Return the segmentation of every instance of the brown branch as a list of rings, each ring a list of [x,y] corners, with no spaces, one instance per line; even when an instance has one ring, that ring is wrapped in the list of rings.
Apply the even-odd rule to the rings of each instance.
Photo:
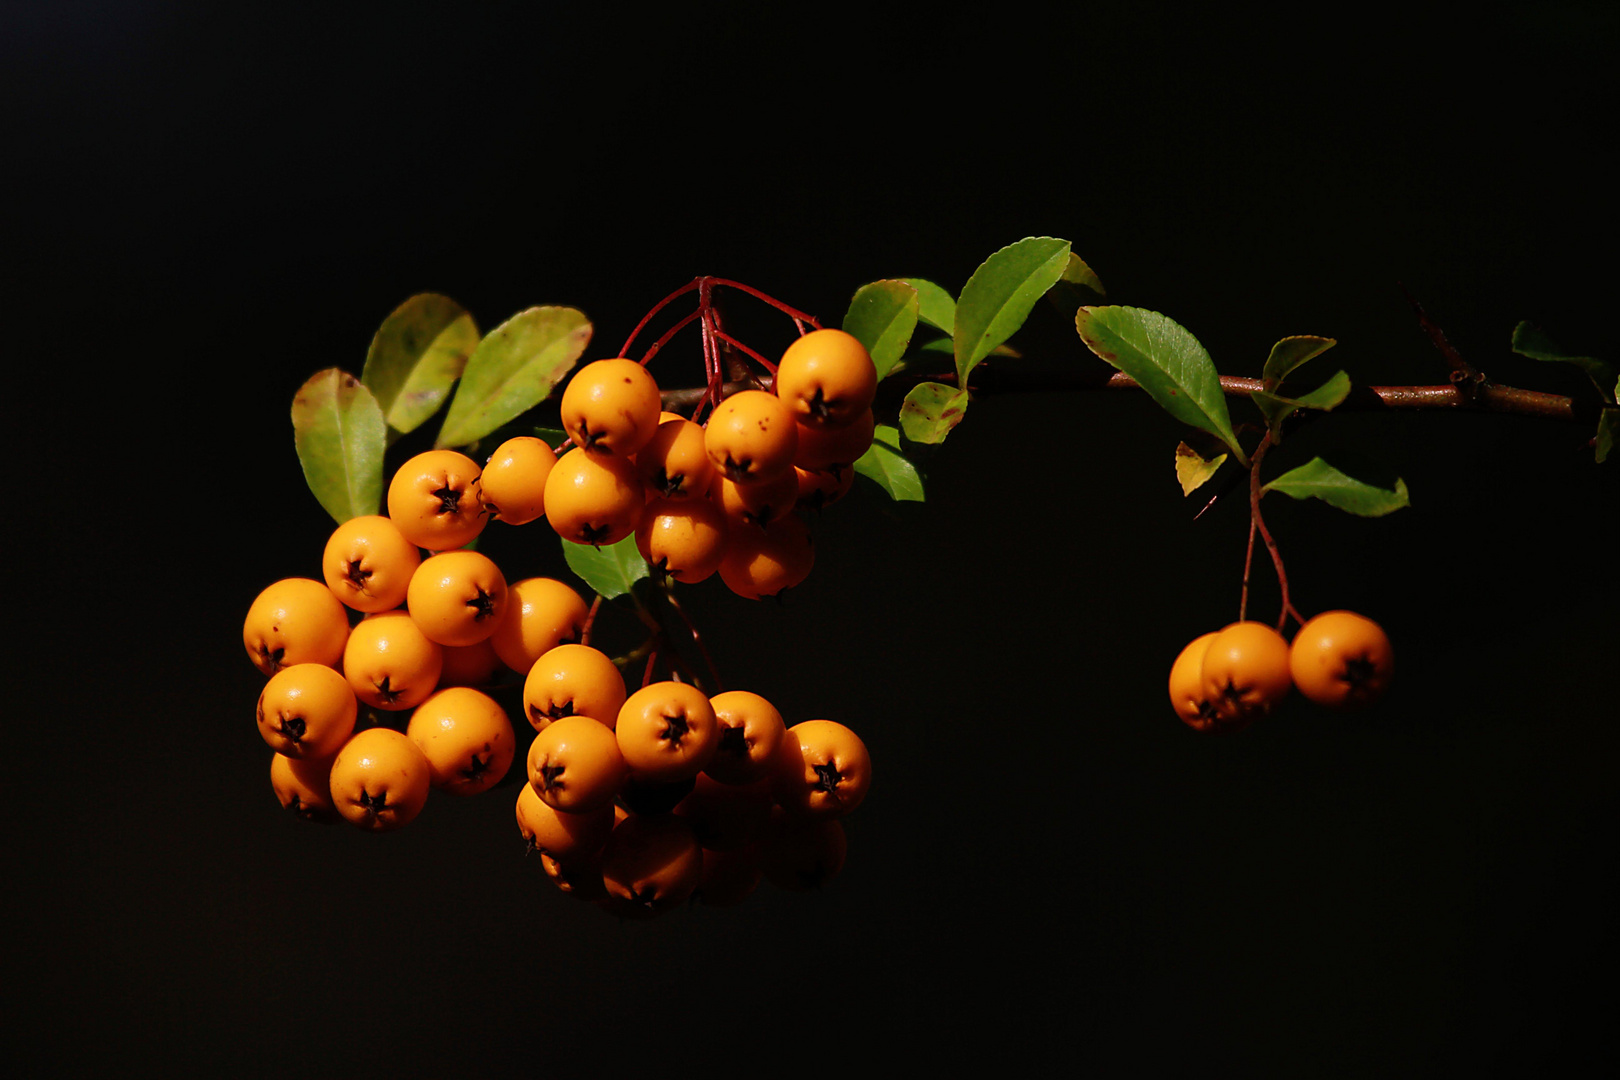
[[[1365,411],[1434,409],[1509,414],[1570,422],[1595,423],[1599,406],[1565,396],[1503,385],[1486,380],[1473,385],[1472,393],[1454,384],[1426,385],[1380,385],[1355,387],[1337,410]],[[1139,390],[1141,385],[1123,373],[1083,372],[1062,373],[1000,369],[987,371],[988,364],[977,368],[969,389],[977,393],[1066,392],[1101,390]],[[1261,379],[1236,376],[1222,376],[1219,381],[1226,396],[1241,397],[1263,388]],[[667,389],[661,393],[665,407],[677,411],[678,407],[694,405],[706,392],[706,388]],[[910,384],[932,381],[955,385],[955,373],[905,374],[899,379]],[[723,388],[723,396],[759,386],[756,382],[727,382]]]

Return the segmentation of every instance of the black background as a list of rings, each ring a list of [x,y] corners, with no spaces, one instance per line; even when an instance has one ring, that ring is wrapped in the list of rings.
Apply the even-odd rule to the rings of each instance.
[[[651,303],[700,272],[744,280],[836,324],[855,286],[878,277],[924,275],[955,291],[990,251],[1029,234],[1067,237],[1121,302],[1162,310],[1198,335],[1226,373],[1255,374],[1276,337],[1324,333],[1358,383],[1435,383],[1446,372],[1400,293],[1404,282],[1473,362],[1499,381],[1580,395],[1581,376],[1511,355],[1510,330],[1528,317],[1573,349],[1613,358],[1612,14],[1590,4],[1444,19],[1409,6],[1278,17],[1161,5],[914,5],[910,10],[714,3],[636,15],[626,7],[67,4],[0,5],[8,456],[5,752],[5,1046],[35,1067],[390,1076],[662,1069],[928,1067],[955,1061],[1141,1068],[1192,1063],[1290,1075],[1598,1064],[1612,1043],[1615,883],[1616,466],[1593,466],[1585,427],[1480,414],[1334,415],[1303,429],[1276,461],[1371,462],[1411,485],[1412,509],[1371,521],[1279,499],[1269,513],[1305,611],[1350,606],[1382,621],[1400,656],[1396,687],[1374,712],[1342,718],[1296,699],[1241,737],[1204,739],[1176,722],[1163,693],[1168,664],[1187,639],[1234,619],[1246,525],[1238,499],[1195,522],[1170,473],[1178,426],[1135,394],[987,396],[930,462],[929,502],[896,507],[865,486],[818,521],[816,572],[786,604],[750,604],[707,582],[689,600],[729,685],[766,693],[790,719],[840,718],[865,736],[877,767],[841,876],[817,895],[762,888],[743,905],[622,924],[555,891],[522,852],[506,786],[465,803],[439,797],[397,835],[303,825],[276,807],[250,710],[261,682],[237,644],[247,603],[276,577],[314,574],[330,522],[302,485],[286,415],[293,390],[319,367],[358,368],[375,325],[412,292],[447,292],[488,327],[537,302],[581,306],[607,356]],[[1032,364],[1096,366],[1063,327],[1034,325]],[[697,381],[697,349],[690,339],[657,362],[662,382]],[[532,535],[533,571],[565,573],[554,542]],[[771,353],[792,327],[740,322]],[[1263,572],[1255,609],[1269,619],[1276,595]]]

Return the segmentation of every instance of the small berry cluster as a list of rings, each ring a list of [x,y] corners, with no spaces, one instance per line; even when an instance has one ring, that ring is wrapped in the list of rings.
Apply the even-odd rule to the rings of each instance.
[[[807,525],[793,510],[816,510],[841,498],[853,484],[853,465],[873,442],[876,369],[861,341],[842,330],[822,329],[802,335],[783,353],[770,390],[741,389],[718,403],[704,424],[661,409],[659,385],[641,364],[622,358],[596,361],[581,368],[561,396],[561,421],[574,446],[553,460],[542,441],[521,436],[498,447],[485,471],[482,502],[498,518],[516,524],[544,515],[562,539],[598,547],[634,536],[640,554],[656,572],[684,584],[702,581],[716,573],[737,595],[757,599],[799,584],[810,573],[814,555]]]
[[[1367,706],[1383,694],[1391,678],[1394,657],[1388,637],[1377,623],[1351,611],[1330,611],[1311,618],[1299,628],[1291,645],[1278,631],[1262,623],[1244,620],[1196,638],[1176,657],[1169,676],[1169,697],[1178,716],[1194,730],[1221,733],[1238,731],[1270,713],[1295,688],[1312,701],[1331,708],[1352,709]]]
[[[586,664],[571,673],[570,660],[537,663],[525,686],[525,710],[538,730],[527,757],[528,782],[519,792],[515,810],[520,833],[559,889],[621,915],[648,917],[668,912],[694,897],[714,906],[737,903],[764,878],[794,891],[822,885],[840,870],[847,847],[840,819],[860,805],[870,783],[871,763],[865,746],[850,728],[831,720],[811,720],[788,727],[770,701],[746,690],[707,695],[687,683],[655,682],[627,695],[616,671]],[[552,713],[582,706],[596,712]]]

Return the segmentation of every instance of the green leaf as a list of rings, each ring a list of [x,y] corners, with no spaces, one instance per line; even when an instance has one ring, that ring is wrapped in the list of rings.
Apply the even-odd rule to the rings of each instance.
[[[900,425],[907,439],[915,443],[934,444],[942,442],[953,428],[961,421],[970,400],[968,392],[948,385],[935,382],[925,382],[914,387],[906,396],[899,412]]]
[[[1106,297],[1106,292],[1098,276],[1080,257],[1071,251],[1066,265],[1058,280],[1045,295],[1065,319],[1072,318],[1079,307]]]
[[[915,287],[901,280],[884,280],[867,284],[857,290],[843,319],[842,328],[862,342],[870,354],[880,380],[885,377],[904,353],[914,331],[919,317],[919,296]]]
[[[925,501],[922,480],[915,466],[900,453],[899,446],[899,432],[894,426],[878,425],[875,430],[872,445],[853,465],[856,472],[876,482],[896,501]]]
[[[635,538],[632,534],[614,544],[599,548],[566,540],[561,540],[567,565],[595,592],[610,600],[629,593],[637,582],[649,577],[649,569],[637,547]]]
[[[1594,454],[1596,463],[1603,463],[1608,457],[1615,443],[1620,437],[1620,409],[1610,408],[1602,410],[1600,414],[1594,442]]]
[[[480,339],[473,318],[456,302],[439,294],[425,293],[413,296],[388,316],[371,341],[361,379],[376,397],[390,429],[407,434],[433,415],[442,405]]]
[[[593,328],[582,312],[570,307],[540,306],[523,311],[487,334],[470,356],[435,446],[446,447],[466,446],[545,400],[582,354],[590,340]]]
[[[1409,505],[1409,492],[1403,480],[1397,479],[1393,490],[1386,490],[1357,480],[1341,472],[1319,457],[1279,476],[1264,486],[1263,492],[1277,491],[1296,499],[1318,498],[1339,509],[1362,516],[1382,516]]]
[[[1301,408],[1322,411],[1330,411],[1345,400],[1351,390],[1351,382],[1347,373],[1341,370],[1315,390],[1294,398],[1286,397],[1265,391],[1251,391],[1251,397],[1265,416],[1275,442],[1282,442],[1281,423],[1294,411]]]
[[[1190,332],[1160,313],[1132,307],[1082,307],[1076,315],[1076,327],[1084,343],[1097,355],[1136,381],[1156,402],[1178,420],[1214,434],[1226,444],[1240,464],[1248,464],[1232,427],[1218,372],[1205,349]]]
[[[1620,384],[1612,394],[1607,387],[1616,380],[1616,373],[1609,363],[1599,358],[1571,354],[1561,348],[1544,332],[1527,321],[1521,321],[1515,328],[1512,337],[1512,349],[1521,355],[1541,361],[1567,363],[1581,368],[1590,377],[1605,400],[1612,404],[1616,402],[1616,395],[1620,393]]]
[[[919,320],[949,335],[953,329],[957,304],[948,291],[928,280],[917,278],[898,279],[916,290],[919,303]]]
[[[1175,457],[1176,475],[1185,496],[1190,494],[1214,476],[1229,455],[1224,453],[1207,460],[1185,442],[1179,442],[1176,448]]]
[[[1274,344],[1263,369],[1263,384],[1266,390],[1274,390],[1288,374],[1336,344],[1336,339],[1304,335],[1285,337]]]
[[[325,510],[340,524],[355,517],[378,514],[383,490],[383,460],[387,439],[382,410],[370,390],[351,374],[334,367],[315,373],[295,394],[291,410],[296,450],[309,488]]]
[[[1031,237],[999,250],[982,263],[967,282],[958,301],[952,332],[959,386],[967,387],[969,372],[1022,325],[1038,299],[1057,281],[1069,263],[1070,241],[1047,237]]]

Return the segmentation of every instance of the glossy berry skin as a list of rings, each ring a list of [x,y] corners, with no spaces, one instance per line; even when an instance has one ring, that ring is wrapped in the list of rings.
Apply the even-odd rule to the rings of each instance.
[[[735,690],[718,693],[710,699],[720,727],[720,744],[715,756],[704,771],[711,778],[725,785],[746,785],[765,779],[769,774],[786,732],[786,726],[778,710],[763,696],[748,691]]]
[[[413,712],[405,732],[429,763],[432,786],[459,795],[473,795],[488,790],[505,776],[515,757],[515,735],[505,711],[489,696],[475,689],[455,687],[436,691]]]
[[[260,694],[256,710],[256,723],[267,744],[278,753],[302,759],[331,758],[353,733],[358,711],[356,698],[344,676],[333,668],[321,664],[307,663],[286,667],[271,677]]]
[[[421,562],[420,552],[389,518],[378,515],[367,515],[344,522],[331,535],[323,553],[322,568],[324,578],[333,595],[353,610],[369,613],[391,610],[403,605],[410,579]]]
[[[263,674],[270,676],[285,667],[300,663],[317,663],[335,667],[340,663],[350,629],[345,609],[324,583],[307,578],[287,578],[276,582],[264,589],[253,602],[244,621],[243,643],[250,659]]]
[[[1353,612],[1340,610],[1322,613],[1307,621],[1296,634],[1290,649],[1290,670],[1294,683],[1303,695],[1316,703],[1333,708],[1352,709],[1365,706],[1382,696],[1389,683],[1393,668],[1393,650],[1387,635],[1376,622]]]
[[[588,606],[575,590],[565,583],[551,578],[535,577],[520,580],[509,587],[505,614],[489,639],[501,661],[511,670],[526,675],[537,659],[562,643],[579,640],[589,612]]]
[[[1184,648],[1174,661],[1169,678],[1169,696],[1176,714],[1190,727],[1197,731],[1229,730],[1220,721],[1211,698],[1204,688],[1202,670],[1203,660],[1210,642],[1216,638],[1218,631],[1212,631],[1196,638]]]
[[[799,517],[790,515],[763,528],[747,525],[731,528],[726,552],[720,564],[719,573],[726,586],[739,596],[751,599],[778,595],[784,590],[798,585],[809,575],[814,563],[814,551],[808,527]]]
[[[621,673],[606,654],[590,646],[576,643],[564,643],[546,652],[531,666],[525,679],[523,694],[525,714],[536,731],[543,731],[553,722],[566,716],[584,716],[592,718],[610,730],[616,726],[619,712],[628,695]]]
[[[547,478],[544,496],[547,520],[563,539],[593,546],[610,545],[632,534],[641,517],[645,502],[645,491],[634,463],[629,458],[588,453],[577,447],[563,454]]]
[[[625,457],[634,454],[650,441],[658,428],[661,409],[659,390],[655,380],[640,364],[626,358],[597,360],[580,369],[569,382],[561,398],[560,413],[563,426],[577,446],[592,454]]]
[[[705,428],[705,450],[717,470],[737,483],[766,483],[791,470],[798,450],[798,432],[790,409],[776,397],[763,391],[744,390],[727,397],[714,411]]]
[[[427,760],[408,736],[394,729],[378,727],[358,732],[344,744],[333,763],[329,781],[331,794],[338,813],[351,823],[368,831],[385,832],[400,828],[414,820],[424,806],[431,787],[431,770]]]
[[[1286,697],[1292,686],[1289,664],[1289,645],[1278,632],[1264,624],[1247,621],[1232,624],[1217,633],[1207,646],[1201,669],[1205,693],[1213,703],[1219,721],[1228,724],[1247,723],[1266,715]]]
[[[864,799],[871,783],[872,769],[870,756],[862,740],[848,726],[829,720],[810,720],[788,728],[778,751],[771,775],[772,790],[780,806],[793,817],[826,820],[845,816],[855,810]]]
[[[511,525],[524,525],[544,515],[544,491],[546,481],[557,460],[554,452],[544,440],[529,436],[519,436],[508,440],[497,447],[484,466],[480,480],[482,502],[490,516]]]
[[[457,451],[441,449],[418,454],[404,463],[391,479],[387,494],[388,516],[411,544],[433,551],[443,551],[462,547],[480,534],[489,519],[483,508],[479,480],[482,472],[476,462]]]
[[[443,646],[465,646],[489,639],[499,626],[507,605],[507,584],[498,566],[486,556],[476,551],[456,550],[436,554],[425,560],[411,580],[407,593],[407,605],[410,616],[429,639]]]
[[[653,569],[682,583],[693,584],[706,580],[717,570],[726,550],[729,529],[723,511],[709,499],[656,499],[647,505],[635,534],[638,551]]]
[[[624,760],[636,778],[657,784],[689,780],[708,765],[718,748],[719,732],[716,716],[707,696],[690,684],[668,681],[647,685],[629,696],[620,710],[615,731]]]
[[[542,801],[559,811],[573,813],[592,812],[609,805],[619,793],[628,773],[613,730],[589,716],[561,717],[548,725],[532,742],[527,760],[528,779]]]
[[[828,328],[806,333],[790,345],[781,358],[773,384],[776,395],[787,404],[800,423],[816,426],[843,427],[855,421],[874,401],[878,379],[875,367],[866,348],[852,335],[840,329]]]
[[[372,708],[393,711],[411,710],[423,702],[437,688],[443,668],[444,647],[430,640],[405,611],[389,611],[370,615],[353,628],[344,652],[343,672],[357,698]]]
[[[707,454],[704,427],[681,416],[666,413],[651,441],[637,453],[635,458],[638,471],[648,492],[662,498],[688,499],[701,497],[708,492],[716,471]]]

